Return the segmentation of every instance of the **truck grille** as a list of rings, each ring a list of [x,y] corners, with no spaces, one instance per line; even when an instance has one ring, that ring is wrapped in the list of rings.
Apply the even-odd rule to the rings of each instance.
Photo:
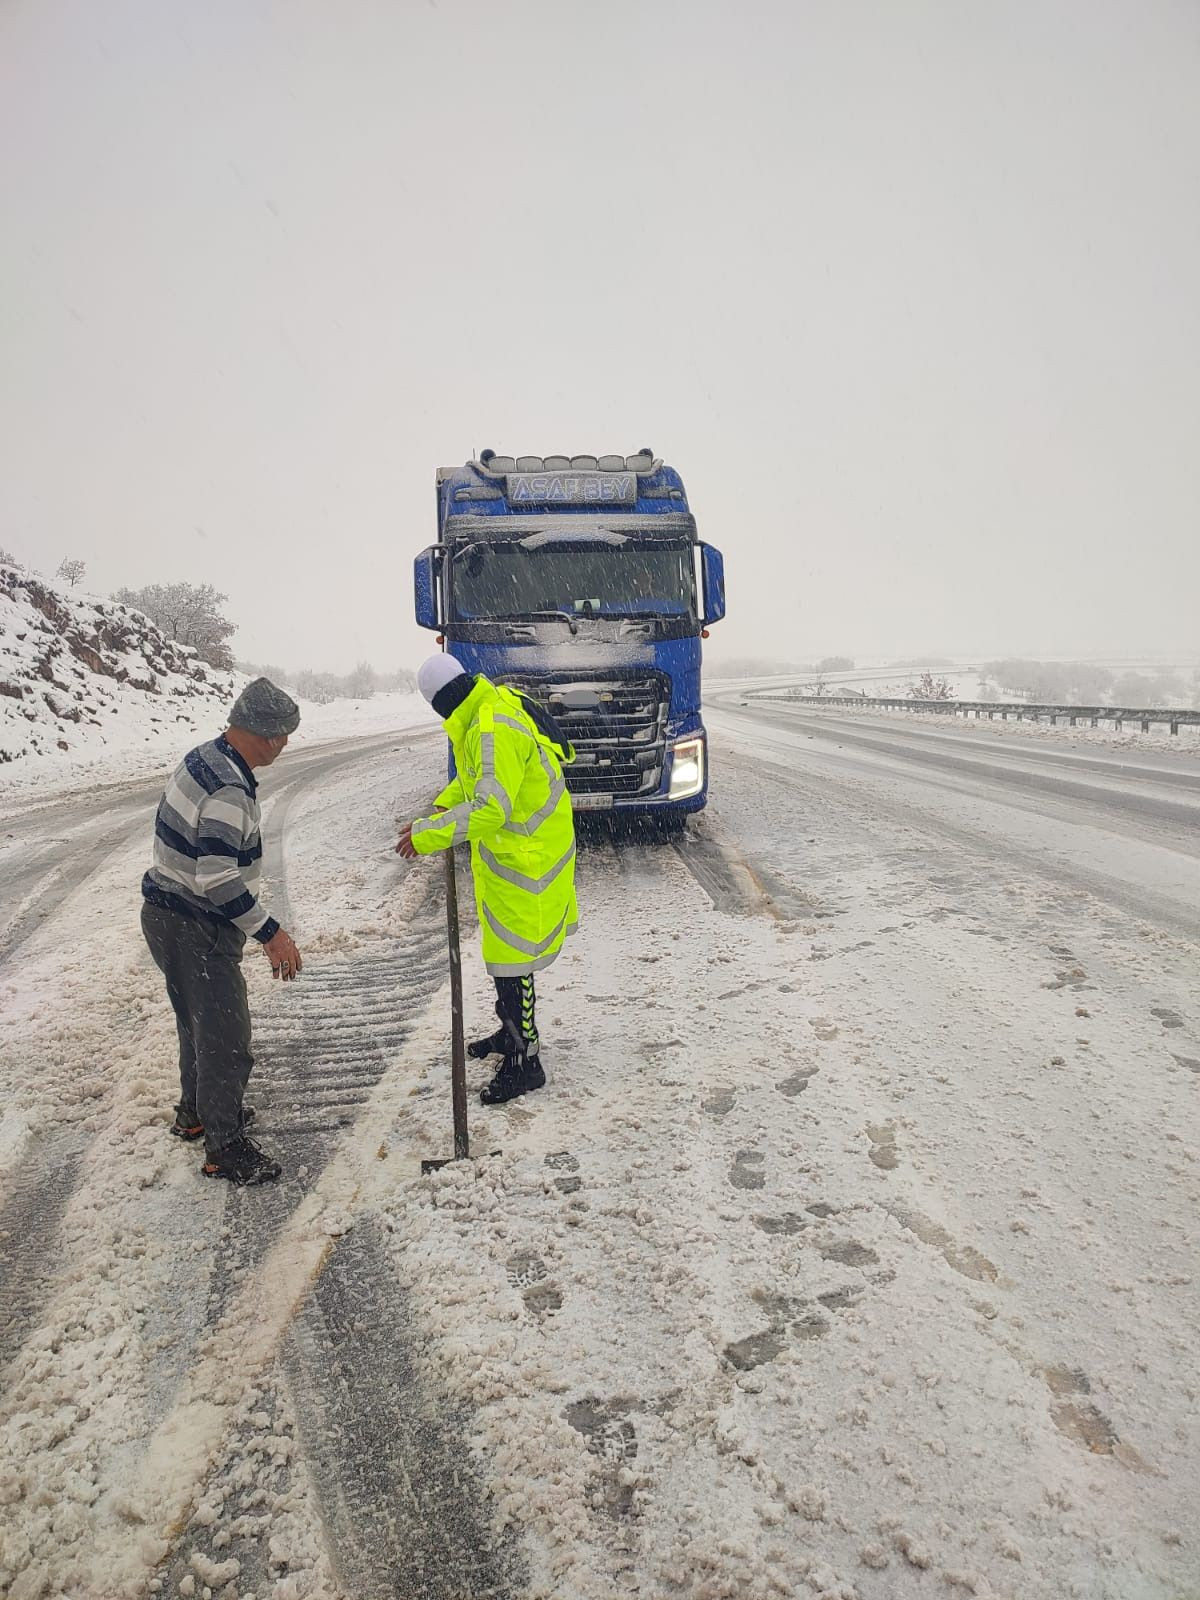
[[[574,795],[611,795],[619,799],[655,794],[660,784],[666,754],[666,733],[669,705],[669,681],[663,674],[650,674],[610,679],[564,676],[547,679],[508,676],[502,681],[544,705],[576,748],[576,761],[564,769],[568,790]]]

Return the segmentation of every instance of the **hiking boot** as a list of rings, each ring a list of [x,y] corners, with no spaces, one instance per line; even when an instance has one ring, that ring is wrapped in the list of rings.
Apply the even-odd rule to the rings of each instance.
[[[503,1026],[490,1036],[468,1043],[467,1048],[467,1055],[473,1059],[484,1059],[493,1054],[503,1054],[509,1038]]]
[[[486,1105],[500,1104],[544,1086],[546,1079],[538,1054],[525,1057],[507,1057],[493,1078],[480,1092],[480,1102]]]
[[[200,1171],[205,1177],[225,1179],[240,1187],[276,1181],[281,1175],[281,1165],[267,1154],[253,1139],[243,1135],[214,1151],[206,1151],[207,1158]]]
[[[198,1114],[193,1110],[178,1111],[174,1122],[169,1129],[170,1134],[186,1142],[193,1142],[203,1137],[205,1131]],[[254,1122],[256,1113],[253,1106],[244,1105],[242,1109],[243,1127],[248,1127]]]

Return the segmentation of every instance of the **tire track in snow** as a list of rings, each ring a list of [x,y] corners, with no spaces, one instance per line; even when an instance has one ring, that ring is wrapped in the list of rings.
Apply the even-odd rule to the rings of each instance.
[[[78,1185],[87,1140],[74,1129],[34,1137],[9,1181],[9,1191],[0,1209],[0,1370],[15,1356],[34,1327],[53,1286],[55,1244],[62,1218]]]
[[[335,960],[310,961],[301,977],[288,985],[272,985],[270,1009],[254,1023],[255,1067],[247,1094],[259,1114],[256,1127],[280,1153],[285,1174],[278,1184],[250,1191],[224,1187],[226,1222],[231,1234],[232,1272],[214,1275],[209,1298],[209,1320],[215,1322],[225,1309],[231,1278],[261,1261],[278,1231],[313,1185],[412,1031],[408,1018],[419,1016],[445,979],[444,901],[439,880],[427,873],[411,880],[418,894],[410,913],[412,931],[403,939],[380,941],[380,949]],[[263,861],[278,919],[286,928],[294,921],[287,891],[284,843],[288,813],[303,779],[291,780],[274,798]],[[378,750],[363,759],[379,759]]]
[[[283,1340],[280,1359],[261,1377],[229,1431],[223,1454],[204,1485],[203,1498],[162,1575],[171,1594],[189,1574],[196,1582],[236,1561],[238,1592],[270,1592],[289,1569],[290,1539],[279,1539],[274,1507],[284,1505],[292,1517],[307,1503],[341,1591],[354,1600],[386,1600],[419,1595],[425,1600],[501,1600],[522,1587],[518,1552],[511,1537],[494,1545],[483,1506],[486,1502],[463,1447],[469,1421],[425,1375],[406,1298],[396,1285],[386,1241],[368,1219],[336,1242]],[[295,1442],[302,1448],[299,1468],[292,1453]]]
[[[576,819],[580,851],[581,871],[606,866],[632,884],[650,868],[675,855],[718,910],[745,915],[765,914],[777,918],[813,915],[813,908],[782,883],[768,883],[764,872],[750,866],[740,854],[714,832],[708,820],[693,818],[681,835],[657,836],[649,824],[643,831],[635,825],[626,831],[618,818],[602,820],[586,814]]]
[[[34,857],[7,876],[5,901],[11,918],[0,932],[0,973],[11,964],[23,945],[58,915],[68,900],[144,827],[149,845],[152,810],[161,792],[161,781],[138,780],[16,813],[1,826],[8,835],[28,842]],[[12,1359],[31,1329],[52,1288],[56,1245],[60,1222],[83,1176],[82,1155],[87,1142],[74,1132],[52,1130],[34,1139],[9,1183],[10,1192],[0,1208],[0,1365]],[[296,764],[279,792],[286,799],[311,776],[351,760],[376,758],[391,738],[340,744],[306,757]],[[167,1399],[180,1380],[179,1373],[157,1356],[151,1378]],[[273,847],[277,856],[282,847],[277,833]]]
[[[355,1600],[388,1600],[407,1593],[448,1600],[463,1594],[503,1600],[519,1559],[511,1542],[494,1545],[481,1490],[466,1461],[466,1423],[420,1373],[419,1336],[373,1225],[361,1220],[334,1244],[290,1326],[278,1371],[288,1387],[335,1571]],[[253,1095],[264,1136],[278,1147],[286,1169],[280,1184],[224,1196],[228,1248],[211,1276],[206,1322],[215,1328],[246,1274],[255,1270],[332,1157],[352,1139],[356,1119],[446,977],[442,875],[422,872],[408,877],[410,932],[373,953],[308,965],[300,981],[274,992],[272,1009],[256,1028]],[[274,801],[265,864],[281,922],[290,923],[283,844],[288,811],[298,789],[293,782]],[[226,1551],[214,1548],[215,1526],[193,1519],[173,1553],[169,1571],[183,1577],[195,1556],[218,1563]],[[262,1541],[249,1540],[239,1552],[243,1584],[270,1577]],[[230,1438],[209,1484],[232,1480],[239,1474],[239,1441]]]
[[[470,1467],[466,1447],[470,1419],[455,1411],[424,1373],[419,1359],[420,1331],[413,1324],[404,1296],[395,1283],[387,1245],[372,1222],[363,1222],[339,1241],[293,1328],[284,1363],[341,1581],[357,1600],[390,1600],[401,1595],[420,1595],[425,1600],[504,1600],[519,1580],[513,1540],[494,1548],[483,1495]]]
[[[10,965],[22,945],[52,920],[72,894],[86,883],[89,878],[106,866],[113,852],[121,848],[146,821],[141,807],[126,813],[118,824],[90,833],[82,839],[48,840],[38,851],[38,859],[18,870],[8,883],[6,893],[11,905],[11,919],[0,933],[0,970]],[[60,843],[75,851],[58,861],[47,860],[42,851]]]

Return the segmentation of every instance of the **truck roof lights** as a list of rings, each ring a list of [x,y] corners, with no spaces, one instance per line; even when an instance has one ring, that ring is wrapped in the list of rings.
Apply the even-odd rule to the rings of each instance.
[[[663,463],[649,448],[645,448],[627,457],[612,454],[600,456],[584,455],[570,457],[565,455],[510,457],[485,448],[474,466],[491,476],[505,476],[515,473],[550,473],[583,472],[612,474],[629,473],[648,476],[659,471]]]

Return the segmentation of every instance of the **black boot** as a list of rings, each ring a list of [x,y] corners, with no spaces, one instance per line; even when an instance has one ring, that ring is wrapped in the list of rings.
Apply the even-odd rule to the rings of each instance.
[[[473,1059],[485,1059],[492,1054],[503,1054],[508,1040],[505,1028],[501,1027],[494,1034],[467,1044],[467,1055]]]
[[[480,1100],[485,1105],[500,1104],[542,1087],[546,1081],[545,1074],[537,1054],[525,1056],[507,1056],[495,1076],[480,1092]]]
[[[201,1169],[203,1176],[225,1179],[238,1186],[256,1185],[277,1180],[281,1174],[281,1166],[251,1139],[243,1134],[215,1150],[206,1151],[207,1158]]]

